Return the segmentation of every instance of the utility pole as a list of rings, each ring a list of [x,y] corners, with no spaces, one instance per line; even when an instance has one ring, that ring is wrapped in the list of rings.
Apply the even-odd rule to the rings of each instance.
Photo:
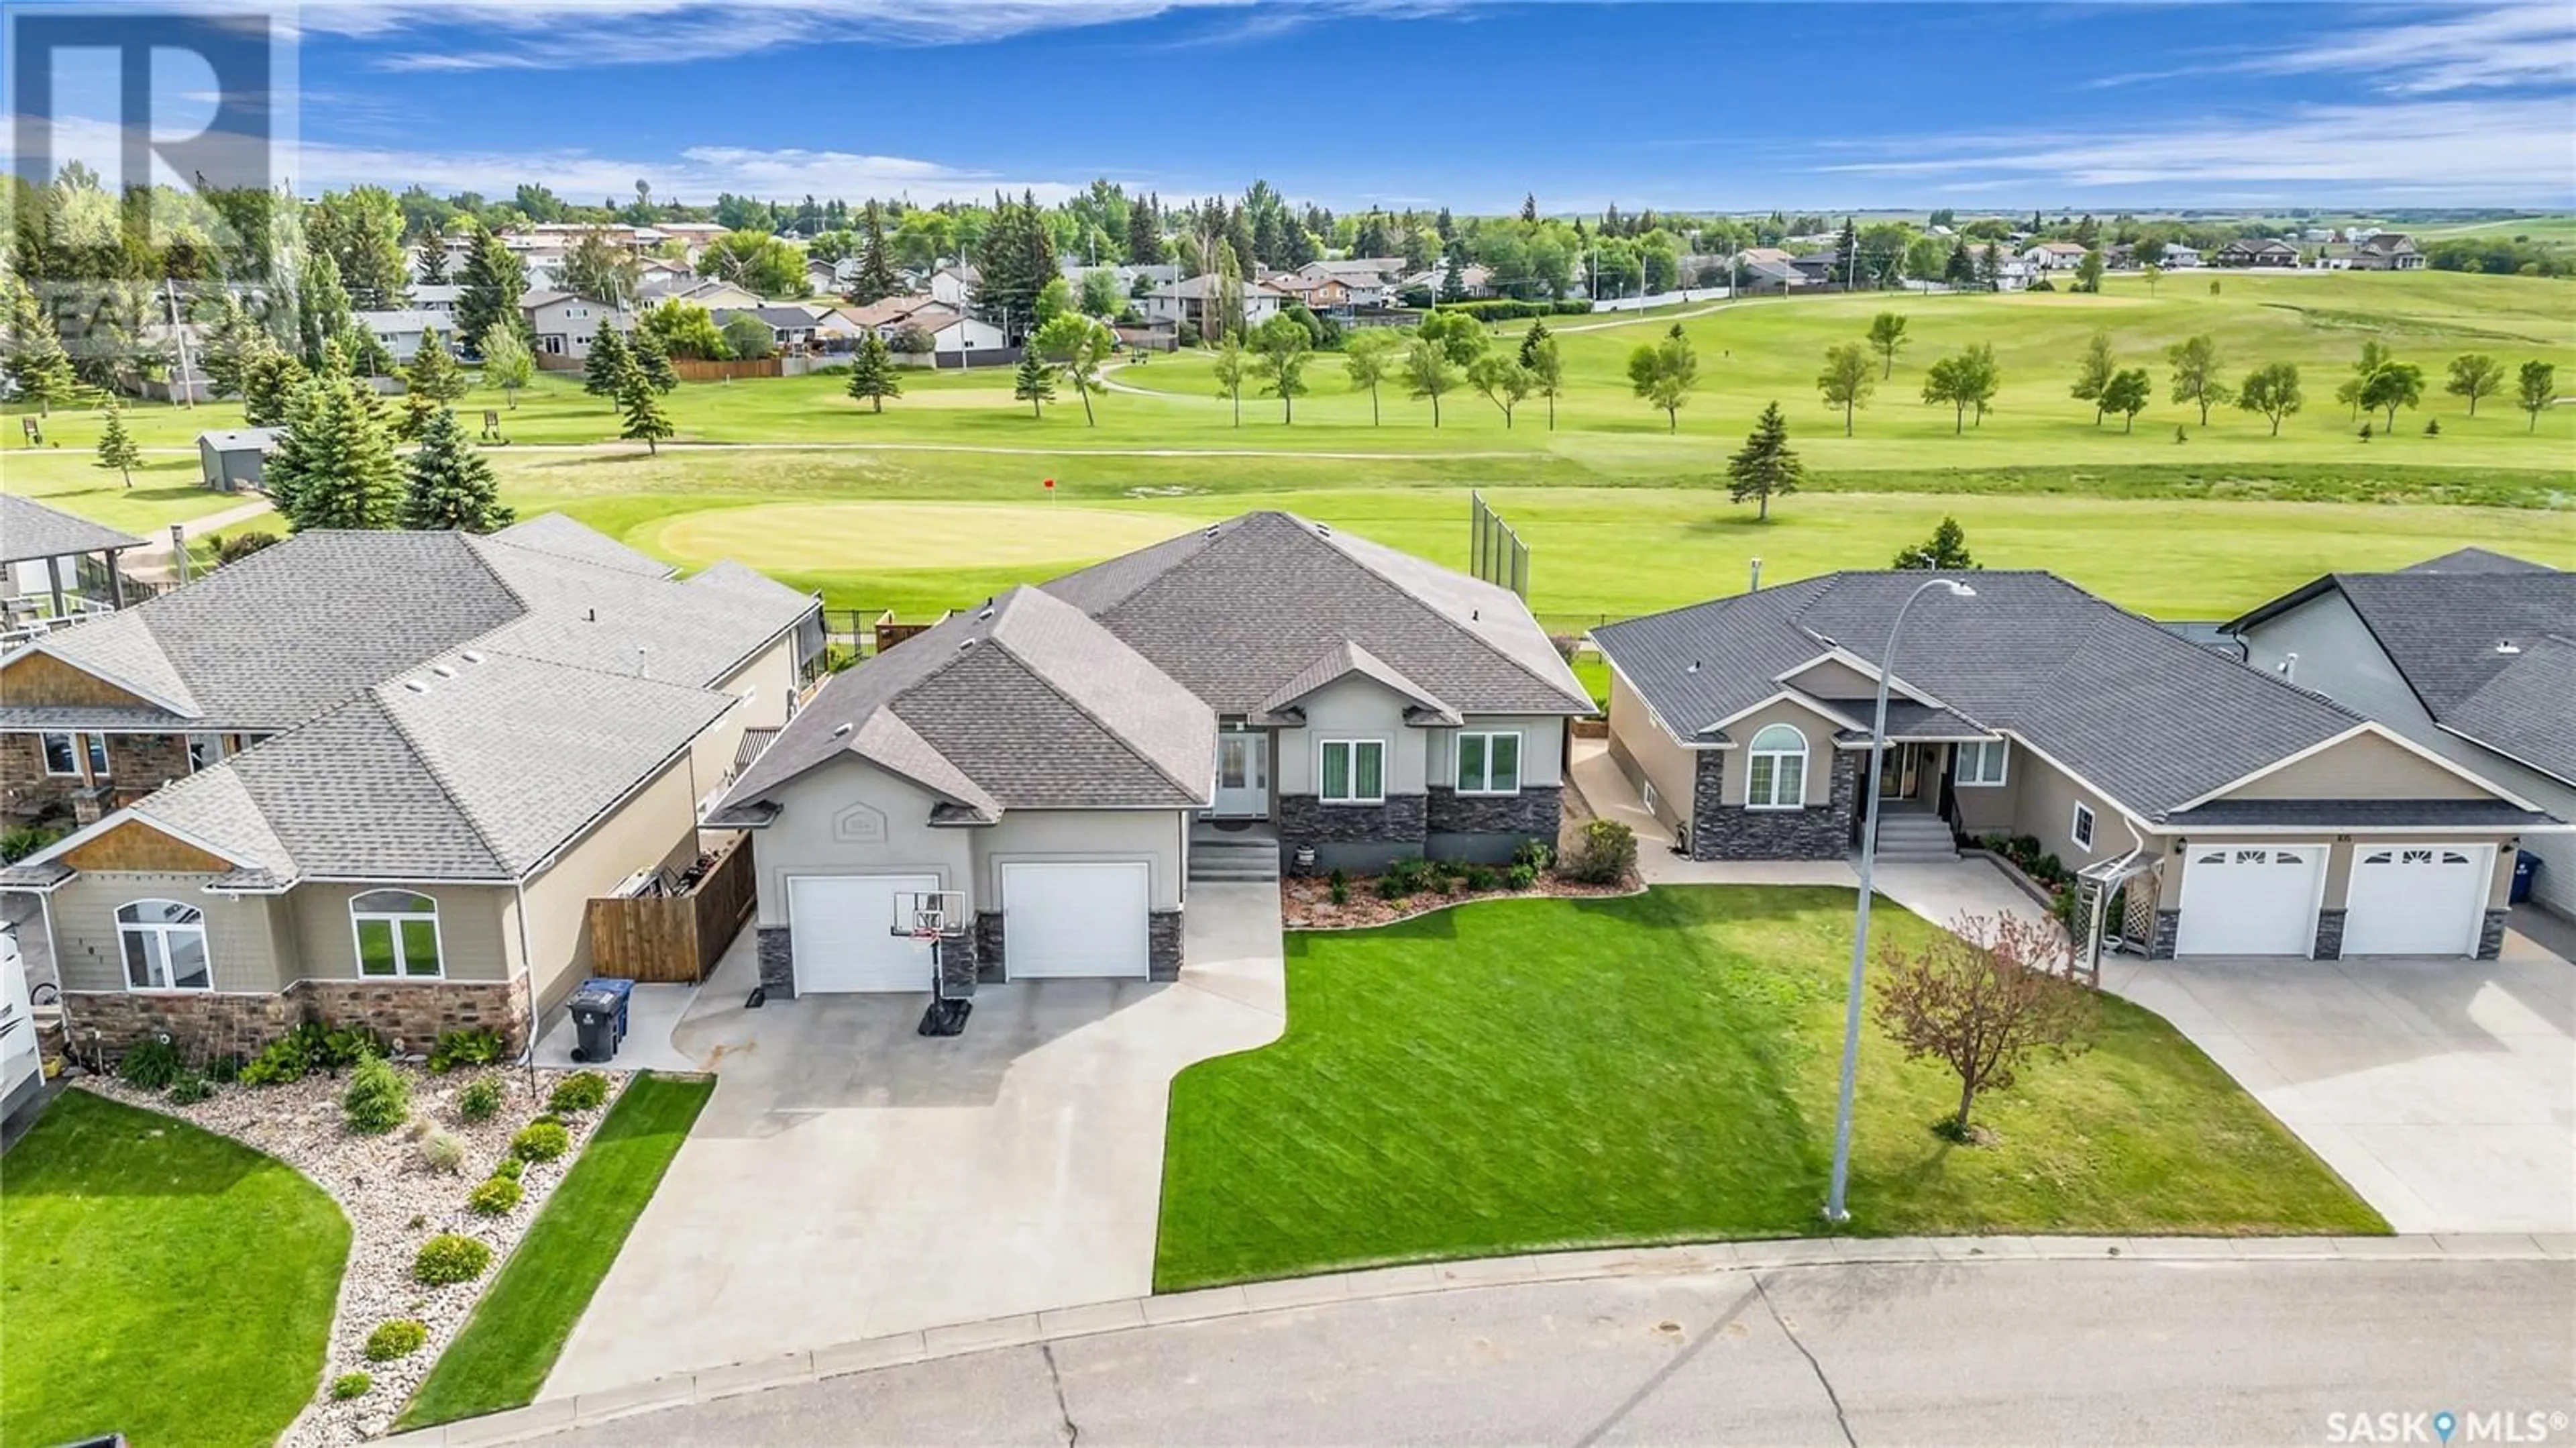
[[[191,363],[187,336],[181,325],[175,299],[175,281],[165,276],[165,299],[170,324],[179,355],[179,365],[173,388],[172,400],[175,407],[184,396],[189,407],[193,408],[193,390],[190,384]]]

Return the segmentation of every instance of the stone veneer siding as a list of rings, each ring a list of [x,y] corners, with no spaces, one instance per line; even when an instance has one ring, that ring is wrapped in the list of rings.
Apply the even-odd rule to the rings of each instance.
[[[49,775],[44,769],[40,734],[35,732],[0,733],[0,798],[19,809],[74,808],[95,802],[101,813],[116,806],[106,800],[80,801],[75,797],[88,786],[81,777]],[[113,791],[116,804],[135,801],[169,781],[191,774],[186,735],[174,734],[111,734],[106,737],[110,775],[99,783]]]
[[[361,1024],[396,1042],[405,1053],[425,1053],[441,1032],[485,1027],[500,1034],[513,1055],[527,1046],[527,988],[523,979],[506,982],[304,981],[276,994],[196,992],[65,992],[63,1001],[70,1046],[84,1054],[95,1046],[112,1055],[138,1040],[165,1033],[193,1057],[248,1056],[309,1019],[333,1025]]]
[[[2320,960],[2340,959],[2347,911],[2341,908],[2326,907],[2319,910],[2313,954],[2313,958]]]
[[[1277,816],[1283,859],[1293,858],[1300,847],[1311,846],[1317,850],[1319,869],[1329,870],[1338,866],[1373,872],[1397,857],[1422,854],[1426,842],[1428,805],[1425,795],[1391,795],[1378,805],[1325,805],[1314,795],[1280,795]]]
[[[768,1000],[788,1001],[796,998],[791,928],[784,926],[758,926],[756,936],[760,984]]]
[[[1183,962],[1183,914],[1179,911],[1154,911],[1149,914],[1149,979],[1158,982],[1177,982]]]
[[[1727,750],[1697,750],[1692,809],[1691,858],[1698,861],[1839,860],[1851,853],[1856,795],[1855,753],[1833,749],[1828,802],[1793,810],[1757,810],[1724,804],[1723,780]]]
[[[2180,909],[2160,909],[2155,912],[2152,934],[2148,943],[2148,955],[2150,959],[2166,960],[2175,959]]]
[[[1532,786],[1510,795],[1463,795],[1451,789],[1434,786],[1426,797],[1426,826],[1429,834],[1460,833],[1506,834],[1554,840],[1563,811],[1560,786]]]
[[[2484,919],[2475,954],[2478,959],[2498,959],[2506,929],[2509,911],[2501,909],[2490,909],[2485,912]]]

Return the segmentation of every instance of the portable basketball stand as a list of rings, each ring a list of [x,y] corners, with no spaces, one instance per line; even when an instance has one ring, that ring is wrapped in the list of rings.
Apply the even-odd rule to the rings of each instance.
[[[962,1033],[972,1009],[972,981],[957,995],[950,992],[944,958],[949,943],[965,940],[967,928],[963,897],[959,891],[901,892],[895,898],[890,934],[926,942],[931,946],[933,973],[933,1000],[916,1029],[921,1036],[954,1036]]]

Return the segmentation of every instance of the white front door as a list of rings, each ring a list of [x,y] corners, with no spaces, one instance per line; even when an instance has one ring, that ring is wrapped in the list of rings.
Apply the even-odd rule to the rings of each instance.
[[[930,943],[892,935],[896,894],[939,890],[938,878],[927,875],[794,876],[788,881],[789,921],[797,993],[926,992],[932,989],[933,955]]]
[[[2355,845],[2342,955],[2456,955],[2473,954],[2483,926],[2485,905],[2492,876],[2494,845],[2415,844]]]
[[[2306,957],[2313,954],[2319,894],[2327,849],[2322,845],[2256,846],[2210,845],[2193,847],[2187,853],[2175,947],[2177,955],[2277,955]]]
[[[1212,811],[1219,816],[1242,818],[1262,818],[1268,815],[1268,793],[1269,735],[1263,732],[1229,731],[1218,734],[1216,784]]]
[[[1146,977],[1149,972],[1148,921],[1151,871],[1144,861],[1006,862],[1001,869],[1004,917],[1003,948],[1007,977],[1013,981],[1061,977]]]

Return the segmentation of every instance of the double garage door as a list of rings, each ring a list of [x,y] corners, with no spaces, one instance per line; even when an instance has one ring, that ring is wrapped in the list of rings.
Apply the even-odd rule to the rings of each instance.
[[[2475,951],[2494,857],[2493,845],[2356,844],[2353,853],[2341,950],[2342,955],[2464,955]],[[2178,955],[2312,955],[2328,856],[2327,845],[2197,846],[2188,855],[2176,944]]]
[[[1147,976],[1150,870],[1145,862],[1013,862],[1001,866],[1004,954],[1009,979]],[[789,882],[789,920],[798,994],[866,992],[927,992],[932,988],[933,956],[928,944],[890,934],[896,896],[941,888],[932,875],[794,876]]]

